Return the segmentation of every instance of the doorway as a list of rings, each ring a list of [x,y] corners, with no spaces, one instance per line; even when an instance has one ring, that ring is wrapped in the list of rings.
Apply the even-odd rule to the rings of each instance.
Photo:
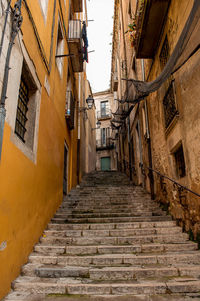
[[[102,157],[101,160],[101,170],[103,171],[107,171],[111,169],[111,158],[109,157]]]

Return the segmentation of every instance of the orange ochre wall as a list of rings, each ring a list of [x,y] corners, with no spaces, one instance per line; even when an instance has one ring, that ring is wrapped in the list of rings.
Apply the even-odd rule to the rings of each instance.
[[[27,261],[28,256],[33,248],[34,244],[38,242],[40,236],[61,202],[63,197],[63,175],[64,153],[64,142],[65,140],[69,148],[68,185],[68,191],[77,183],[76,167],[77,169],[77,125],[74,131],[69,131],[64,118],[65,104],[66,80],[68,65],[68,59],[64,59],[63,78],[59,75],[55,60],[58,19],[58,11],[60,11],[59,1],[57,1],[56,7],[52,65],[52,69],[49,75],[48,74],[41,56],[34,32],[26,10],[23,3],[22,11],[23,17],[22,31],[24,43],[29,55],[35,66],[37,75],[42,86],[42,91],[40,111],[39,130],[37,156],[36,165],[24,155],[10,140],[11,129],[9,125],[5,123],[3,142],[2,156],[0,164],[0,246],[2,247],[0,251],[0,299],[8,293],[10,289],[11,282],[19,275],[21,266]],[[45,24],[38,1],[27,0],[30,9],[34,20],[48,60],[50,53],[50,40],[52,27],[53,11],[54,1],[49,1],[47,22]],[[69,5],[68,0],[65,8],[64,0],[61,0],[61,5],[63,9],[64,20],[68,20],[68,9]],[[49,97],[44,87],[45,75],[47,75],[51,90]],[[65,41],[65,51],[68,51],[66,40]]]

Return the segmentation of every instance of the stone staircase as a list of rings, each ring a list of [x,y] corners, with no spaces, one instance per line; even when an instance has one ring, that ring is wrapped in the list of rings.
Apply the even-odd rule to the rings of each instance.
[[[130,295],[132,300],[200,300],[200,253],[197,249],[197,244],[189,241],[187,233],[182,233],[181,229],[150,197],[141,187],[133,187],[126,176],[118,172],[97,172],[86,175],[79,188],[73,189],[65,199],[57,212],[30,256],[29,261],[22,269],[22,274],[13,283],[13,291],[4,299],[9,301],[34,300],[57,300],[59,295],[67,297],[74,295],[98,296],[104,299],[121,299]],[[47,298],[48,294],[53,296]]]

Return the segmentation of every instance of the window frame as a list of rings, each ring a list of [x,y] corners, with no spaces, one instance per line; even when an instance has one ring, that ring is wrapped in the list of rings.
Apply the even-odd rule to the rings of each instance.
[[[56,47],[56,55],[63,55],[64,53],[64,34],[60,17],[59,15],[58,20],[57,32]],[[63,74],[63,59],[62,57],[58,58],[60,57],[56,58],[56,63],[60,76],[61,78]]]
[[[27,130],[26,125],[27,120],[28,122],[27,114],[28,110],[29,94],[29,90],[28,86],[25,81],[23,76],[21,76],[19,92],[17,108],[16,120],[15,125],[15,133],[25,144],[25,137],[24,137]]]
[[[41,8],[42,14],[44,18],[45,23],[46,22],[48,13],[48,10],[49,0],[39,0],[39,3]],[[45,7],[44,5],[45,2]]]
[[[186,175],[186,168],[184,152],[182,143],[181,142],[175,150],[174,149],[173,156],[175,165],[176,175],[178,179],[184,178]]]
[[[37,71],[33,62],[23,42],[23,38],[21,33],[19,31],[19,39],[16,40],[12,50],[13,55],[11,57],[10,63],[10,67],[12,71],[9,76],[9,83],[8,81],[9,88],[7,92],[8,98],[5,105],[7,114],[6,115],[6,122],[10,127],[11,131],[10,136],[10,140],[13,144],[17,148],[30,160],[35,164],[37,163],[38,138],[39,132],[40,111],[42,87]],[[28,122],[27,123],[27,131],[25,135],[25,143],[16,135],[15,131],[15,127],[17,110],[19,90],[21,78],[24,71],[25,71],[25,78],[27,83],[29,87],[30,94],[29,95],[29,103],[28,105],[30,109],[27,113]],[[32,83],[29,86],[29,80]]]

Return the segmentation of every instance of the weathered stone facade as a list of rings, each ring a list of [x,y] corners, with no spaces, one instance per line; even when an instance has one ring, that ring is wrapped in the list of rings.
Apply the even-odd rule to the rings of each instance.
[[[156,200],[161,202],[184,229],[197,239],[200,235],[200,198],[185,189],[178,189],[178,186],[168,179],[160,177],[158,173],[153,172],[153,180],[149,167],[199,194],[200,190],[200,155],[199,151],[200,119],[199,87],[200,77],[200,65],[199,52],[197,51],[191,56],[179,70],[171,75],[159,89],[134,106],[126,120],[125,125],[119,131],[119,166],[129,174],[136,184],[141,184],[150,192],[155,195]],[[157,4],[152,0],[149,7],[146,1],[125,1],[115,1],[115,13],[112,70],[111,83],[114,91],[114,72],[118,73],[118,99],[126,99],[127,87],[121,78],[154,81],[162,71],[174,48],[183,29],[194,1],[160,1],[159,5],[163,5],[163,16],[155,10]],[[143,13],[143,23],[138,24],[136,19],[136,32],[135,47],[131,48],[129,37],[133,32],[123,34],[134,21],[133,17]],[[160,30],[153,50],[149,48],[149,39],[154,39]],[[116,69],[116,65],[120,66],[124,65],[126,69],[123,75],[123,68]],[[151,36],[144,36],[146,31],[151,32]],[[157,25],[156,31],[152,23],[157,21]],[[151,24],[152,28],[147,28],[147,24]],[[132,92],[128,88],[129,98]],[[126,111],[125,105],[119,105]],[[191,53],[194,49],[190,43]],[[154,9],[154,18],[151,13]],[[199,21],[196,29],[199,30]],[[118,36],[118,42],[114,41]],[[161,16],[164,21],[160,22]]]
[[[117,166],[116,154],[115,149],[115,144],[113,139],[113,135],[110,121],[111,119],[112,113],[116,108],[116,102],[113,98],[113,93],[110,93],[110,91],[102,91],[104,92],[95,93],[94,95],[96,110],[96,120],[101,122],[100,129],[96,128],[94,131],[96,132],[96,170],[100,170],[105,167],[102,167],[102,162],[103,158],[108,158],[106,159],[111,163],[106,167],[110,170],[116,170]]]

